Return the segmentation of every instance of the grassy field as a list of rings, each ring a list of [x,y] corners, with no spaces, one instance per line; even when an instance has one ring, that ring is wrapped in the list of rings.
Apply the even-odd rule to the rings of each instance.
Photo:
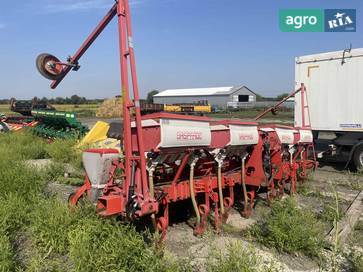
[[[70,104],[60,105],[54,104],[56,105],[53,105],[57,110],[62,111],[69,111],[76,112],[79,117],[94,117],[96,114],[96,112],[100,104],[90,104],[74,105]]]
[[[8,134],[0,135],[0,182],[2,189],[0,195],[0,271],[130,271],[186,271],[177,263],[162,257],[151,243],[144,243],[143,234],[135,231],[132,226],[123,225],[115,220],[104,220],[97,216],[92,205],[85,203],[81,210],[77,208],[70,210],[67,204],[49,193],[45,194],[47,184],[58,177],[63,172],[59,168],[65,161],[71,162],[74,167],[80,167],[79,162],[80,154],[72,147],[73,141],[60,141],[49,144],[44,140],[28,134],[23,134]],[[53,165],[38,170],[27,163],[28,159],[47,159],[53,159]]]
[[[159,271],[163,272],[196,271],[191,264],[191,260],[172,257],[163,253],[160,248],[155,246],[154,238],[147,232],[137,232],[132,225],[123,224],[115,219],[105,219],[97,216],[94,206],[86,202],[75,208],[69,209],[67,203],[48,190],[48,184],[59,181],[59,177],[63,175],[66,161],[77,171],[81,171],[80,152],[74,149],[72,141],[56,141],[49,144],[44,140],[25,132],[14,134],[0,134],[0,195],[0,271],[27,271],[31,272],[62,271],[131,271]],[[237,244],[231,245],[226,256],[215,251],[211,251],[208,258],[219,261],[206,263],[206,271],[234,271],[236,265],[243,271],[268,271],[255,269],[262,264],[256,253],[248,251]],[[50,165],[39,168],[32,166],[28,160],[49,159]]]
[[[81,152],[75,149],[73,141],[57,140],[51,143],[26,132],[0,135],[0,217],[0,271],[115,271],[159,271],[163,272],[200,271],[200,266],[195,266],[198,256],[187,257],[167,254],[160,246],[156,247],[155,238],[148,232],[137,232],[132,225],[122,223],[118,220],[97,217],[94,206],[85,201],[78,207],[69,209],[66,201],[59,197],[58,191],[50,191],[49,187],[55,184],[60,188],[66,184],[81,184],[84,174],[81,161]],[[248,230],[228,233],[225,229],[221,234],[207,233],[211,243],[232,237],[238,242],[230,244],[226,239],[223,245],[228,245],[222,250],[218,242],[215,248],[203,242],[203,246],[208,248],[204,270],[209,272],[256,271],[282,271],[275,267],[274,260],[267,262],[261,258],[261,252],[255,250],[262,245],[268,250],[288,259],[304,257],[297,262],[304,262],[309,258],[319,263],[320,268],[332,262],[321,254],[329,246],[324,240],[324,230],[331,228],[339,218],[338,201],[319,195],[319,191],[310,185],[310,180],[302,189],[298,198],[288,198],[273,203]],[[348,271],[361,271],[363,254],[353,252],[351,256],[346,257],[354,269]],[[48,165],[41,167],[34,167],[34,160],[47,159]],[[74,169],[66,178],[64,174],[70,167]],[[297,199],[305,205],[313,205],[309,208],[299,205]],[[259,208],[264,203],[258,203],[256,209],[256,214]],[[178,240],[178,247],[182,247],[183,242]],[[251,247],[245,247],[246,240]],[[191,228],[187,227],[186,231],[192,232]],[[319,209],[313,208],[316,203]],[[324,199],[324,205],[319,204]],[[184,234],[181,239],[187,239]],[[340,271],[337,269],[325,271]],[[363,233],[358,229],[357,234]]]
[[[9,106],[9,105],[0,104],[0,113],[3,114],[7,115],[12,114],[14,113],[10,111]]]
[[[96,117],[96,112],[100,104],[89,104],[75,105],[69,104],[59,105],[55,104],[54,106],[57,110],[62,111],[69,111],[76,112],[79,117]],[[237,119],[252,120],[264,109],[246,109],[246,110],[226,112],[221,112],[211,113],[205,114],[213,118],[232,119]],[[282,111],[277,113],[279,114],[277,115],[268,114],[260,121],[264,122],[264,121],[268,122],[274,120],[280,121],[286,123],[293,123],[294,113],[293,111]],[[8,105],[0,105],[0,113],[7,115],[15,115],[10,110]]]

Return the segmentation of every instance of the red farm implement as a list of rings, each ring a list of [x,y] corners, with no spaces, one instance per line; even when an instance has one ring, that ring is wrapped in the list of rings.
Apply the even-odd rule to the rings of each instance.
[[[269,200],[282,195],[286,191],[295,193],[297,180],[306,176],[307,170],[315,167],[315,161],[312,157],[312,134],[309,128],[297,128],[274,125],[260,125],[255,122],[244,122],[236,120],[213,120],[209,118],[165,113],[164,112],[141,116],[131,27],[129,5],[127,0],[118,0],[77,52],[64,63],[48,53],[40,55],[37,60],[37,67],[44,76],[53,81],[50,87],[55,88],[70,70],[79,68],[78,61],[110,21],[117,15],[119,33],[122,93],[123,99],[123,126],[122,153],[112,149],[96,149],[84,151],[83,158],[86,175],[84,185],[70,197],[70,203],[75,205],[81,197],[87,195],[97,206],[98,213],[102,216],[116,216],[128,221],[137,221],[147,218],[158,231],[165,235],[175,205],[189,202],[196,219],[193,231],[197,234],[203,233],[209,218],[213,218],[213,224],[218,231],[227,217],[231,207],[240,204],[242,216],[247,216],[251,214],[256,194],[265,191]],[[131,72],[132,92],[130,91],[129,74]],[[305,92],[304,86],[294,93],[300,91]],[[181,207],[187,209],[188,204]]]

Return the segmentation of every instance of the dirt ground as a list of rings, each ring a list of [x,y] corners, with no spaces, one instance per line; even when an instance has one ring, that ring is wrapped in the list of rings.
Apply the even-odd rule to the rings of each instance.
[[[216,246],[220,249],[224,248],[230,243],[242,240],[247,245],[252,243],[262,257],[267,262],[273,260],[278,266],[280,271],[321,271],[318,260],[314,260],[302,255],[298,255],[294,256],[286,254],[281,254],[257,244],[253,244],[249,239],[244,238],[244,234],[245,230],[268,212],[269,208],[264,200],[260,200],[257,204],[251,217],[248,219],[243,218],[236,209],[232,209],[229,217],[221,233],[217,234],[211,229],[202,237],[194,237],[192,228],[187,223],[178,223],[169,227],[166,242],[166,249],[168,253],[179,257],[192,258],[196,267],[203,267],[202,265],[206,260],[207,254],[211,246]],[[333,202],[336,190],[340,200],[339,204],[343,214],[360,191],[363,186],[363,176],[342,171],[337,171],[331,166],[324,166],[315,172],[305,186],[307,188],[305,192],[297,195],[297,201],[299,206],[308,209],[318,214],[323,209],[324,204]],[[363,250],[363,230],[359,229],[354,232],[343,248],[343,251],[355,247],[356,250]],[[324,231],[327,233],[331,230],[331,226],[326,225]],[[361,215],[358,225],[363,223],[363,215]],[[328,249],[325,253],[327,255],[331,254]],[[261,198],[265,198],[262,194]]]
[[[300,254],[296,255],[282,254],[253,242],[245,236],[247,228],[255,223],[271,210],[266,203],[265,199],[265,195],[260,195],[257,200],[253,214],[249,219],[243,218],[236,209],[231,209],[229,217],[221,232],[217,234],[212,227],[201,237],[194,236],[190,222],[181,221],[174,223],[169,227],[165,243],[165,248],[166,254],[176,257],[188,258],[192,260],[193,268],[197,271],[203,270],[203,264],[206,260],[208,253],[213,246],[223,250],[229,244],[238,241],[242,241],[247,245],[253,245],[266,263],[272,261],[278,265],[280,271],[322,271],[321,263],[317,260],[312,259]],[[346,170],[341,170],[344,166],[334,164],[319,166],[317,171],[311,176],[297,195],[297,203],[301,208],[310,210],[315,214],[322,214],[326,205],[334,204],[335,198],[335,193],[337,193],[339,200],[339,208],[343,215],[357,195],[363,188],[363,175],[352,173]],[[353,248],[356,250],[363,250],[363,215],[361,215],[357,228],[344,243],[342,255]],[[54,184],[50,184],[50,191],[58,191],[62,199],[66,199],[67,192],[72,191],[75,187],[68,186],[67,188]],[[91,128],[99,119],[97,118],[82,118],[82,122]],[[327,235],[332,229],[331,224],[324,224],[324,231]],[[324,254],[328,256],[332,253],[328,248]],[[100,121],[120,121],[117,119],[106,119]],[[276,119],[273,120],[265,119],[265,122],[276,122]],[[281,124],[290,120],[280,120]],[[341,258],[341,262],[344,262],[344,258]],[[329,267],[324,269],[329,271]]]
[[[230,243],[243,242],[247,246],[251,245],[256,248],[257,252],[265,262],[272,262],[277,265],[279,271],[324,271],[319,264],[319,260],[315,260],[299,254],[295,255],[282,254],[253,242],[244,235],[248,227],[255,223],[267,213],[270,209],[264,199],[266,195],[260,194],[252,215],[249,219],[243,218],[236,209],[231,209],[229,217],[221,232],[217,234],[211,226],[202,237],[195,237],[190,222],[182,221],[174,223],[169,227],[165,243],[165,254],[175,257],[182,258],[189,258],[195,271],[203,271],[203,264],[206,260],[208,253],[213,246],[223,251]],[[324,166],[317,170],[303,186],[304,190],[297,194],[297,202],[300,207],[311,210],[316,214],[322,212],[324,206],[328,203],[334,203],[335,191],[338,195],[340,208],[343,214],[349,207],[351,203],[359,193],[363,186],[363,175],[347,172],[349,171],[337,171],[334,166]],[[361,215],[357,228],[344,243],[342,254],[351,250],[363,250],[363,215]],[[76,187],[52,183],[48,185],[49,192],[56,192],[60,199],[66,201],[68,194],[73,191]],[[328,233],[332,228],[328,223],[324,227],[324,233]],[[323,253],[329,256],[332,252],[328,249]],[[344,262],[344,258],[341,258],[341,262]],[[324,270],[329,271],[329,267]]]

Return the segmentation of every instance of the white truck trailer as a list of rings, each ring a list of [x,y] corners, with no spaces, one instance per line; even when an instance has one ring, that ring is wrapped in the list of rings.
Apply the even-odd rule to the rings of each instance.
[[[295,61],[295,78],[296,90],[300,87],[301,83],[304,83],[306,87],[306,95],[305,97],[308,108],[302,109],[301,94],[295,95],[295,126],[302,126],[303,114],[306,122],[309,126],[309,120],[313,132],[317,154],[330,160],[341,161],[352,163],[357,168],[363,168],[363,48],[358,49],[351,49],[333,52],[297,57]]]

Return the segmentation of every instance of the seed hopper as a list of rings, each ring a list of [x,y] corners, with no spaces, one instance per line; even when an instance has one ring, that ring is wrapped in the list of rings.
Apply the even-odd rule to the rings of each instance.
[[[227,218],[230,210],[233,206],[239,207],[243,216],[250,217],[256,195],[261,192],[267,192],[269,201],[282,195],[286,190],[291,193],[295,193],[297,180],[304,177],[307,171],[315,166],[315,160],[311,156],[312,137],[309,128],[297,128],[274,125],[260,125],[256,122],[244,122],[237,120],[214,120],[210,118],[164,113],[141,115],[130,16],[129,4],[127,0],[118,0],[75,54],[64,62],[49,54],[41,54],[37,60],[37,67],[41,74],[52,81],[51,88],[56,88],[70,71],[79,69],[79,60],[111,20],[117,15],[119,35],[122,92],[123,100],[123,121],[122,154],[113,149],[93,149],[83,152],[83,161],[86,172],[84,185],[69,197],[70,204],[76,205],[79,199],[86,196],[96,204],[100,216],[117,216],[123,220],[134,222],[147,222],[164,236],[177,204],[181,209],[190,209],[195,218],[194,234],[203,234],[209,220],[218,231]],[[306,89],[302,86],[295,94]]]

